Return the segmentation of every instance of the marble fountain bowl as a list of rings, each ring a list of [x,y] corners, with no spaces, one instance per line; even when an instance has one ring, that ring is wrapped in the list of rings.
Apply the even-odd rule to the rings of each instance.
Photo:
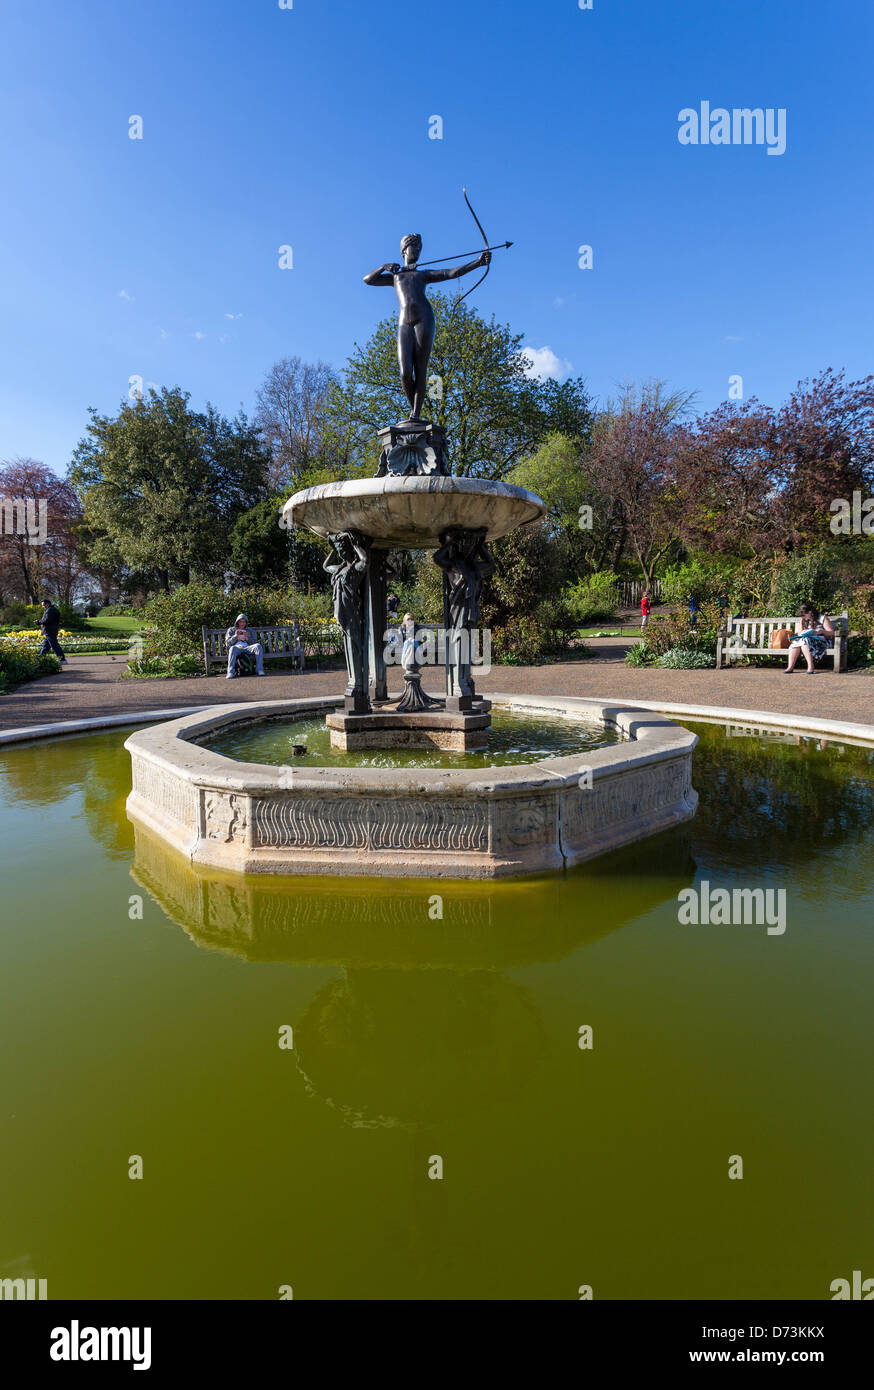
[[[494,540],[517,528],[537,524],[547,510],[541,499],[523,487],[495,481],[450,476],[387,477],[324,484],[296,492],[285,505],[282,512],[287,526],[294,524],[322,535],[354,529],[371,538],[376,549],[399,548],[437,549],[441,532],[450,527],[485,528],[487,540]]]
[[[616,701],[489,695],[495,705],[513,710],[575,718],[618,731],[623,741],[568,757],[548,757],[539,762],[478,768],[286,767],[240,762],[201,745],[232,724],[275,719],[290,720],[334,712],[341,698],[284,700],[217,706],[135,732],[125,741],[132,760],[133,788],[126,805],[130,818],[155,833],[192,862],[242,873],[487,879],[560,870],[685,822],[694,815],[698,799],[690,778],[695,735],[660,715]]]

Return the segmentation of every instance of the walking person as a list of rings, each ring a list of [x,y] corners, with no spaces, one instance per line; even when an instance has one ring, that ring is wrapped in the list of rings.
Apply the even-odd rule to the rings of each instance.
[[[642,633],[647,624],[651,609],[651,605],[650,596],[648,590],[644,589],[641,598],[640,609],[641,607],[641,622],[640,627]]]
[[[256,641],[249,627],[246,615],[241,613],[237,616],[234,626],[226,630],[226,642],[228,657],[226,679],[234,678],[238,674],[236,670],[237,662],[242,653],[247,653],[254,657],[256,676],[263,676],[263,648],[261,643]]]
[[[61,661],[62,665],[67,664],[67,660],[58,640],[61,618],[58,608],[49,600],[43,598],[42,603],[43,613],[40,622],[40,627],[43,633],[43,641],[39,650],[40,656],[52,653]]]

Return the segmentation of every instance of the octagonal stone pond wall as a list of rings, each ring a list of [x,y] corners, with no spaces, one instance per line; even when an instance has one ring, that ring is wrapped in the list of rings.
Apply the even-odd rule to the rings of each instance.
[[[218,706],[133,733],[126,742],[132,761],[133,788],[126,805],[130,818],[149,827],[193,862],[245,873],[464,878],[491,878],[559,870],[686,821],[694,815],[698,797],[691,783],[691,759],[696,737],[666,717],[620,704],[569,698],[489,696],[496,706],[575,718],[617,730],[625,741],[575,755],[521,765],[471,769],[293,768],[239,762],[200,746],[230,724],[272,719],[301,719],[336,710],[341,699],[275,701]]]

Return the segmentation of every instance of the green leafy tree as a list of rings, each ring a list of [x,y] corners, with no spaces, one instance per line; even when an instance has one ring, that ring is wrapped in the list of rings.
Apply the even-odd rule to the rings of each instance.
[[[534,452],[551,431],[558,430],[579,441],[588,437],[591,425],[589,398],[581,380],[539,382],[530,375],[530,363],[522,349],[522,335],[513,333],[509,326],[487,321],[460,299],[437,294],[431,297],[436,319],[435,341],[429,366],[431,419],[448,431],[447,461],[454,474],[502,479],[524,457]],[[356,348],[347,365],[343,384],[336,389],[328,402],[336,439],[355,442],[352,451],[361,468],[375,469],[378,451],[377,430],[407,415],[408,406],[400,385],[397,361],[397,329],[394,315],[381,321],[366,346]]]
[[[595,484],[588,462],[589,440],[554,432],[549,434],[534,454],[520,462],[507,476],[506,481],[526,487],[542,498],[548,508],[544,526],[560,549],[566,578],[593,573],[618,564],[625,543],[626,531],[621,515]]]
[[[235,575],[248,582],[260,583],[266,580],[284,580],[289,574],[289,532],[280,527],[281,509],[284,498],[274,495],[260,502],[240,515],[234,523],[230,533],[229,566]]]
[[[230,534],[229,567],[236,577],[248,583],[289,580],[294,588],[306,592],[329,589],[329,580],[323,568],[323,562],[328,552],[327,542],[299,528],[286,529],[281,523],[282,507],[288,496],[287,492],[282,495],[273,495],[241,514],[234,524]]]
[[[238,516],[264,497],[269,459],[258,434],[242,413],[230,422],[209,405],[204,413],[189,408],[189,395],[178,388],[164,388],[134,402],[124,402],[115,419],[91,410],[89,428],[75,451],[69,477],[81,501],[95,556],[111,557],[133,570],[151,572],[160,588],[168,591],[172,580],[186,582],[195,575],[220,575],[226,563],[232,526]]]

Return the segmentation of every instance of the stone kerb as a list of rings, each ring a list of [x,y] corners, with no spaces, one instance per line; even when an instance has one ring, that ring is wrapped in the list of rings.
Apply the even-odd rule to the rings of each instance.
[[[500,702],[531,713],[541,709],[617,728],[627,741],[583,754],[522,765],[476,769],[296,768],[241,763],[204,748],[200,743],[228,724],[282,717],[302,718],[338,708],[339,699],[282,701],[216,707],[135,733],[125,742],[133,763],[133,788],[127,811],[194,862],[249,873],[486,878],[557,870],[677,824],[693,816],[698,798],[691,785],[691,754],[697,738],[661,715],[596,701],[515,697]]]

